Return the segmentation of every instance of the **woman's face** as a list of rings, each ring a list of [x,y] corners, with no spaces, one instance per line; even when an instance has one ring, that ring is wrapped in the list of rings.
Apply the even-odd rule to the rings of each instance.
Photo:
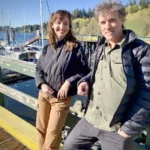
[[[52,26],[52,28],[53,28],[55,33],[57,37],[57,40],[61,40],[65,38],[65,37],[69,31],[70,27],[69,18],[67,16],[63,16],[61,19],[61,17],[57,17],[57,18],[54,22]]]

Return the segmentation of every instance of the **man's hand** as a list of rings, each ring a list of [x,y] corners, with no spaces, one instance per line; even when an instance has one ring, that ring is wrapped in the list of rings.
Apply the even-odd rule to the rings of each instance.
[[[42,91],[45,95],[50,96],[55,92],[47,85],[48,84],[42,83],[41,88]]]
[[[86,96],[88,95],[89,86],[87,82],[81,82],[78,86],[77,94],[79,95]]]
[[[69,81],[66,80],[62,86],[61,87],[59,91],[58,90],[57,98],[64,99],[62,98],[66,98],[69,90],[70,85]]]
[[[121,130],[120,128],[118,131],[118,135],[119,134],[124,137],[126,138],[130,138],[131,136],[128,135],[122,131]]]

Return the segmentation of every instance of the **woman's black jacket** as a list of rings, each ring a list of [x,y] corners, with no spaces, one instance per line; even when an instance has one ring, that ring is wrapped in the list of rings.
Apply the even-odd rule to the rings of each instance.
[[[77,94],[77,87],[76,89],[77,83],[81,78],[89,73],[89,69],[87,63],[83,49],[80,43],[77,43],[78,46],[71,51],[66,51],[65,49],[66,47],[65,42],[64,40],[57,42],[57,49],[55,52],[50,45],[47,45],[45,46],[39,59],[36,66],[36,78],[35,76],[36,85],[39,89],[42,83],[45,83],[51,87],[55,92],[54,91],[54,96],[56,96],[63,83],[67,80],[70,82],[70,88],[68,94],[68,96],[71,96]]]

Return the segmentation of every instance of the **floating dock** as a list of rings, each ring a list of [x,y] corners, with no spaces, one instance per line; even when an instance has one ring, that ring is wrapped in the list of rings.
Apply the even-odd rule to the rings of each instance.
[[[32,79],[33,78],[26,75],[22,74],[12,71],[13,72],[5,73],[7,74],[2,74],[2,82],[6,84],[11,83],[17,82],[18,81],[22,81],[23,79],[23,81],[28,79]]]

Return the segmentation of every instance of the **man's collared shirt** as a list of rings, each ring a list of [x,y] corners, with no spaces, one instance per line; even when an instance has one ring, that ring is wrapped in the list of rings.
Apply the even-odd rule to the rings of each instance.
[[[85,117],[90,123],[94,125],[94,127],[104,130],[111,131],[116,131],[115,126],[114,126],[110,128],[109,125],[118,106],[124,94],[126,86],[126,80],[125,75],[123,69],[121,54],[122,52],[122,48],[127,42],[127,37],[125,37],[121,42],[116,44],[114,48],[110,48],[110,47],[107,41],[105,41],[105,45],[101,57],[100,55],[99,61],[95,75],[95,82],[94,82],[91,96],[91,100],[86,114]]]

